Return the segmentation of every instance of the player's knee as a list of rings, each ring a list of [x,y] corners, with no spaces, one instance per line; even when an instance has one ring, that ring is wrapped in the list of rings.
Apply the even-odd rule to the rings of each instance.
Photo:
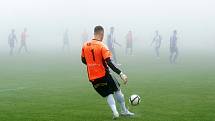
[[[116,96],[117,95],[122,98],[124,98],[124,94],[120,91],[122,90],[120,90],[116,92]]]

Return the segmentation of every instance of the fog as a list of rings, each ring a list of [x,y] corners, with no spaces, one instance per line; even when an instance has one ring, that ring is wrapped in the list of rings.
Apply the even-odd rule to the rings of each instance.
[[[154,36],[155,30],[158,30],[163,38],[161,48],[165,49],[169,49],[169,38],[175,28],[178,32],[179,41],[179,49],[190,49],[202,51],[214,51],[215,43],[215,1],[211,0],[1,0],[0,3],[0,51],[4,53],[9,51],[8,39],[7,39],[11,29],[15,29],[15,31],[18,41],[20,41],[20,34],[26,26],[28,35],[27,42],[30,51],[47,51],[52,50],[61,51],[63,44],[63,33],[68,27],[71,49],[75,50],[80,49],[82,43],[81,39],[81,35],[85,29],[91,37],[92,35],[94,26],[99,25],[104,26],[106,36],[109,31],[110,26],[114,26],[116,30],[116,37],[117,41],[125,45],[125,36],[128,31],[132,30],[134,37],[134,47],[138,50],[150,48],[150,44]]]

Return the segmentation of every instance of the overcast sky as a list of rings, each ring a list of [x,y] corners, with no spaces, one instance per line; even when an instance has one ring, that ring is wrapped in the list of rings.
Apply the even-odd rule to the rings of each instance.
[[[11,29],[14,28],[19,39],[19,36],[24,27],[28,27],[29,37],[29,44],[40,46],[47,44],[49,44],[56,47],[61,44],[62,36],[64,29],[69,27],[70,34],[74,45],[79,45],[80,41],[80,36],[85,28],[91,35],[94,25],[103,25],[107,32],[110,26],[115,26],[117,37],[120,42],[124,42],[124,36],[128,30],[132,30],[135,35],[137,43],[146,42],[143,44],[147,45],[151,40],[157,28],[163,36],[165,45],[162,47],[167,47],[169,37],[173,29],[177,29],[181,40],[182,46],[188,47],[192,46],[201,48],[204,47],[213,48],[215,45],[215,1],[213,0],[0,0],[0,7],[0,47],[8,46],[6,39]]]

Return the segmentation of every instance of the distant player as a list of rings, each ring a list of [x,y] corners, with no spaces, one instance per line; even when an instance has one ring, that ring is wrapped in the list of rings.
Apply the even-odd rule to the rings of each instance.
[[[15,42],[17,43],[17,38],[15,34],[15,30],[13,29],[12,28],[11,32],[8,37],[8,42],[10,49],[10,53],[9,51],[10,55],[13,55],[14,52]]]
[[[126,50],[126,55],[132,55],[133,53],[133,40],[132,31],[131,30],[127,33],[126,38],[126,49],[125,52]]]
[[[177,35],[177,31],[175,30],[174,29],[173,34],[170,38],[170,59],[169,57],[170,63],[176,63],[176,60],[178,56],[178,51],[177,42],[178,38]]]
[[[161,41],[162,39],[161,34],[160,36],[158,31],[155,31],[155,37],[154,37],[152,42],[151,45],[155,44],[154,45],[155,52],[157,57],[160,57],[160,51]]]
[[[107,47],[103,42],[104,30],[102,26],[96,26],[94,29],[94,37],[92,40],[85,42],[82,48],[82,52],[81,57],[83,63],[86,64],[87,68],[89,81],[91,82],[95,90],[103,97],[107,98],[107,102],[109,105],[113,113],[113,118],[118,118],[119,114],[116,107],[114,96],[115,94],[115,97],[119,103],[121,107],[122,111],[121,114],[123,115],[132,116],[135,114],[130,112],[129,112],[125,105],[124,95],[122,94],[119,83],[114,77],[110,74],[109,67],[116,73],[121,76],[120,77],[124,82],[125,85],[127,82],[127,76],[112,63],[111,58],[111,53]]]
[[[68,51],[70,51],[69,40],[69,38],[68,29],[66,29],[64,34],[63,37],[63,51],[67,48]]]
[[[122,46],[120,44],[116,42],[116,40],[114,32],[114,27],[111,27],[110,29],[110,33],[108,34],[107,41],[107,45],[111,52],[112,52],[112,56],[114,56],[112,58],[115,64],[116,63],[117,65],[117,61],[115,49],[115,44],[119,46]]]
[[[82,38],[82,43],[86,42],[87,40],[88,42],[89,36],[88,38],[88,34],[86,30],[85,29],[81,36],[82,37],[81,40]]]
[[[21,43],[18,53],[20,53],[23,47],[24,49],[25,47],[25,52],[28,53],[28,51],[26,43],[27,33],[27,29],[25,27],[24,30],[21,34]]]

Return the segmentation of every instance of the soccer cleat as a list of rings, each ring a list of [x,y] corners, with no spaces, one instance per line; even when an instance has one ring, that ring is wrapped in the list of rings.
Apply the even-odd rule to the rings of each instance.
[[[119,118],[119,113],[117,112],[118,113],[113,113],[113,119],[115,119]]]
[[[134,116],[135,114],[127,110],[128,111],[122,112],[121,111],[121,115],[124,116]]]

